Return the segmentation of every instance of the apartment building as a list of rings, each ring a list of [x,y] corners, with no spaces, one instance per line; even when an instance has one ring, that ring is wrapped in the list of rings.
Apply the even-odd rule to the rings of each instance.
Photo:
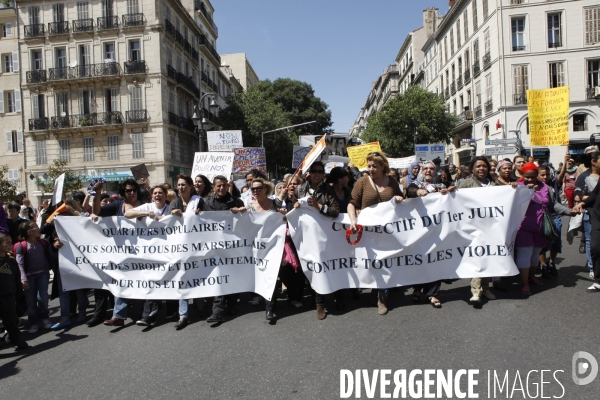
[[[18,49],[18,31],[16,7],[14,1],[7,4],[0,2],[0,132],[4,133],[3,145],[0,145],[0,152],[2,159],[0,166],[8,166],[7,179],[14,184],[18,192],[24,191],[26,183],[24,169],[25,163],[24,154],[24,144],[22,116],[22,100],[19,77],[20,73],[20,55]]]
[[[221,56],[222,64],[229,67],[233,73],[239,80],[242,86],[245,90],[259,82],[259,79],[251,64],[247,58],[245,53],[236,53],[232,54],[222,54]]]
[[[101,176],[109,181],[108,190],[116,190],[117,182],[131,176],[130,167],[142,163],[146,164],[150,174],[150,183],[173,182],[178,173],[190,173],[194,152],[200,148],[198,134],[192,118],[194,106],[199,104],[201,95],[211,92],[220,105],[225,105],[224,98],[232,89],[230,79],[219,72],[220,60],[214,46],[215,33],[207,40],[205,27],[197,22],[207,2],[191,2],[185,7],[179,0],[105,0],[62,3],[31,0],[22,0],[18,5],[22,73],[21,78],[25,132],[26,173],[36,178],[28,181],[28,192],[39,198],[46,194],[39,191],[35,181],[43,179],[49,165],[57,158],[67,161],[71,169],[90,179]],[[214,124],[216,116],[205,101],[204,116]]]

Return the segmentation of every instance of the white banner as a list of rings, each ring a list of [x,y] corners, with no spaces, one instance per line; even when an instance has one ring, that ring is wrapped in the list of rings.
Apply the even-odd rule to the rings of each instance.
[[[443,279],[502,276],[510,276],[519,274],[513,259],[515,237],[533,193],[525,187],[514,189],[509,186],[459,190],[449,195],[431,194],[422,198],[408,199],[397,205],[394,199],[362,210],[357,221],[364,229],[361,240],[354,246],[347,242],[346,233],[350,221],[347,214],[342,214],[336,219],[327,219],[312,207],[303,206],[290,212],[287,216],[290,232],[297,249],[303,269],[311,285],[318,293],[327,294],[345,288],[385,288],[431,282]]]
[[[410,164],[414,162],[416,158],[415,156],[409,156],[411,157],[397,158],[388,158],[389,167],[391,168],[400,169],[409,168]]]
[[[212,183],[215,176],[220,175],[224,176],[229,179],[232,173],[234,158],[234,152],[195,152],[194,161],[191,175],[193,179],[199,174],[205,175],[209,180]]]
[[[63,190],[64,186],[64,182],[66,173],[62,173],[55,181],[51,205],[56,205],[62,201]]]
[[[231,151],[234,149],[243,147],[242,132],[241,130],[236,130],[234,131],[208,131],[207,136],[208,150],[220,152],[225,151]]]
[[[198,298],[244,292],[255,292],[268,299],[272,297],[282,258],[286,227],[283,217],[280,213],[252,212],[234,214],[229,211],[217,212],[208,212],[182,217],[168,216],[159,221],[147,219],[140,221],[120,217],[102,218],[95,224],[90,218],[78,217],[57,217],[56,227],[59,237],[66,245],[58,252],[62,282],[64,290],[72,290],[81,288],[108,289],[117,297],[141,299],[179,299]]]

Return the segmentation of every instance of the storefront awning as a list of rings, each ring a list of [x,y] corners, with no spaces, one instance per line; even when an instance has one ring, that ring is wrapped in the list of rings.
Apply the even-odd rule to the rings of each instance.
[[[120,182],[133,177],[130,173],[129,175],[123,174],[113,174],[111,175],[90,176],[88,176],[84,179],[89,180],[91,180],[99,178],[103,178],[108,182]]]

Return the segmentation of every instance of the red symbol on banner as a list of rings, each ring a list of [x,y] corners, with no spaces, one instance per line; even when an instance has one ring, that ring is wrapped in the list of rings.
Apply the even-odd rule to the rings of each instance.
[[[352,241],[351,242],[351,237],[352,233],[351,229],[347,229],[346,232],[346,239],[349,244],[353,246],[354,246],[361,240],[363,231],[363,226],[361,225],[357,225],[357,236],[356,240]]]

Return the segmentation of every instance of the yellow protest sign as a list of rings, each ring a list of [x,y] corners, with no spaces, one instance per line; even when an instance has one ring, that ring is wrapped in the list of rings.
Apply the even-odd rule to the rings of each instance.
[[[360,170],[367,168],[367,163],[366,158],[369,153],[374,152],[381,152],[381,150],[379,142],[374,142],[363,145],[348,147],[346,149],[351,163],[355,166]]]
[[[531,146],[556,146],[569,144],[569,86],[564,86],[550,89],[536,90],[527,90],[527,96],[530,138]]]

